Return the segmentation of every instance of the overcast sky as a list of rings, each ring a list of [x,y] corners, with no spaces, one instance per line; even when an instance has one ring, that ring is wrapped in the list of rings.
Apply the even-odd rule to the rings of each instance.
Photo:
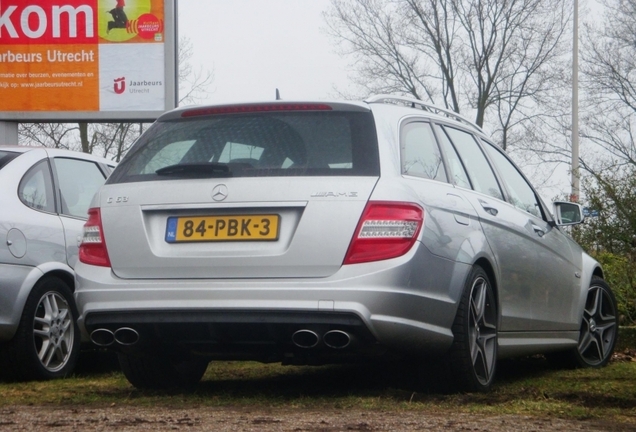
[[[325,26],[321,13],[330,5],[328,0],[178,0],[179,16],[179,35],[189,38],[192,43],[194,55],[190,62],[194,68],[202,67],[214,72],[214,82],[210,87],[211,93],[208,99],[202,102],[229,102],[274,99],[276,87],[280,90],[282,99],[333,99],[336,95],[333,86],[343,89],[348,85],[347,62],[335,53],[332,40],[322,31]]]
[[[287,100],[300,99],[339,99],[334,88],[345,91],[350,85],[347,61],[335,53],[334,41],[323,31],[326,25],[321,13],[329,8],[331,0],[178,0],[179,14],[179,34],[190,39],[193,46],[192,66],[214,72],[214,80],[210,88],[210,96],[200,103],[223,103],[274,100],[276,87],[280,90],[282,98]],[[557,187],[544,187],[547,201],[556,194],[569,191],[567,168],[563,165],[559,167],[560,174],[553,174],[551,181]],[[596,0],[579,0],[581,22],[601,16]]]

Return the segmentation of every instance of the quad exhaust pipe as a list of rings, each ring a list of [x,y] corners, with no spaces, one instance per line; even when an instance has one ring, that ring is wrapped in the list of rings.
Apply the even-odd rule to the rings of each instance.
[[[326,346],[335,349],[342,349],[347,347],[350,345],[352,338],[348,333],[341,330],[331,330],[324,334],[323,339]]]
[[[99,328],[93,331],[90,335],[91,341],[96,345],[102,347],[108,347],[116,343],[125,346],[131,346],[138,342],[140,337],[138,331],[129,327],[122,327],[113,331],[105,328]],[[334,349],[343,349],[349,346],[354,338],[348,333],[341,330],[331,330],[322,335],[322,340],[325,346]],[[315,348],[321,340],[320,336],[317,332],[307,329],[303,329],[295,331],[291,338],[294,345],[301,348],[308,349]]]
[[[301,348],[311,348],[316,347],[320,340],[320,338],[317,333],[311,330],[306,329],[302,329],[293,333],[292,338],[292,342],[297,346]]]
[[[347,332],[340,330],[332,330],[327,332],[322,336],[322,340],[327,347],[334,349],[342,349],[347,347],[351,344],[352,336]],[[306,349],[313,348],[319,344],[321,337],[314,331],[307,329],[302,329],[293,333],[292,338],[292,342],[298,347]]]
[[[102,347],[107,347],[116,343],[120,345],[128,346],[136,344],[139,340],[139,333],[134,329],[127,327],[123,327],[114,331],[104,328],[99,328],[93,331],[90,335],[91,341],[96,345]]]

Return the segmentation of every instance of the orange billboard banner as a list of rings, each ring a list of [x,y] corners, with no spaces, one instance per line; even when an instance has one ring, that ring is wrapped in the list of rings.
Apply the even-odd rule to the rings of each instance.
[[[25,120],[31,114],[36,118],[44,116],[73,120],[73,113],[82,113],[82,118],[93,117],[97,119],[116,118],[151,118],[174,106],[174,57],[165,54],[167,46],[174,53],[174,29],[168,41],[166,29],[166,16],[174,15],[174,4],[167,8],[165,0],[31,0],[0,0],[0,119],[15,116]]]

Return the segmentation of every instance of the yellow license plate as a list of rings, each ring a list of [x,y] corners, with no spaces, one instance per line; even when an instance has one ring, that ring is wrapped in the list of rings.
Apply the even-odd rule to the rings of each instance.
[[[261,214],[257,215],[235,215],[213,216],[181,217],[168,217],[165,240],[170,243],[205,241],[272,241],[278,239],[280,216],[275,214]]]

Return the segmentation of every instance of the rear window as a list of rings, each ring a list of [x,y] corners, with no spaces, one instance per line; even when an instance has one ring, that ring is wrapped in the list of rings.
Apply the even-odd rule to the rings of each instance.
[[[17,157],[20,153],[3,151],[0,151],[0,169],[1,169],[12,160]]]
[[[371,112],[330,111],[326,112],[287,112],[221,115],[164,121],[155,123],[139,140],[109,178],[108,183],[112,183],[198,177],[313,176],[379,176],[377,140],[373,118]]]

